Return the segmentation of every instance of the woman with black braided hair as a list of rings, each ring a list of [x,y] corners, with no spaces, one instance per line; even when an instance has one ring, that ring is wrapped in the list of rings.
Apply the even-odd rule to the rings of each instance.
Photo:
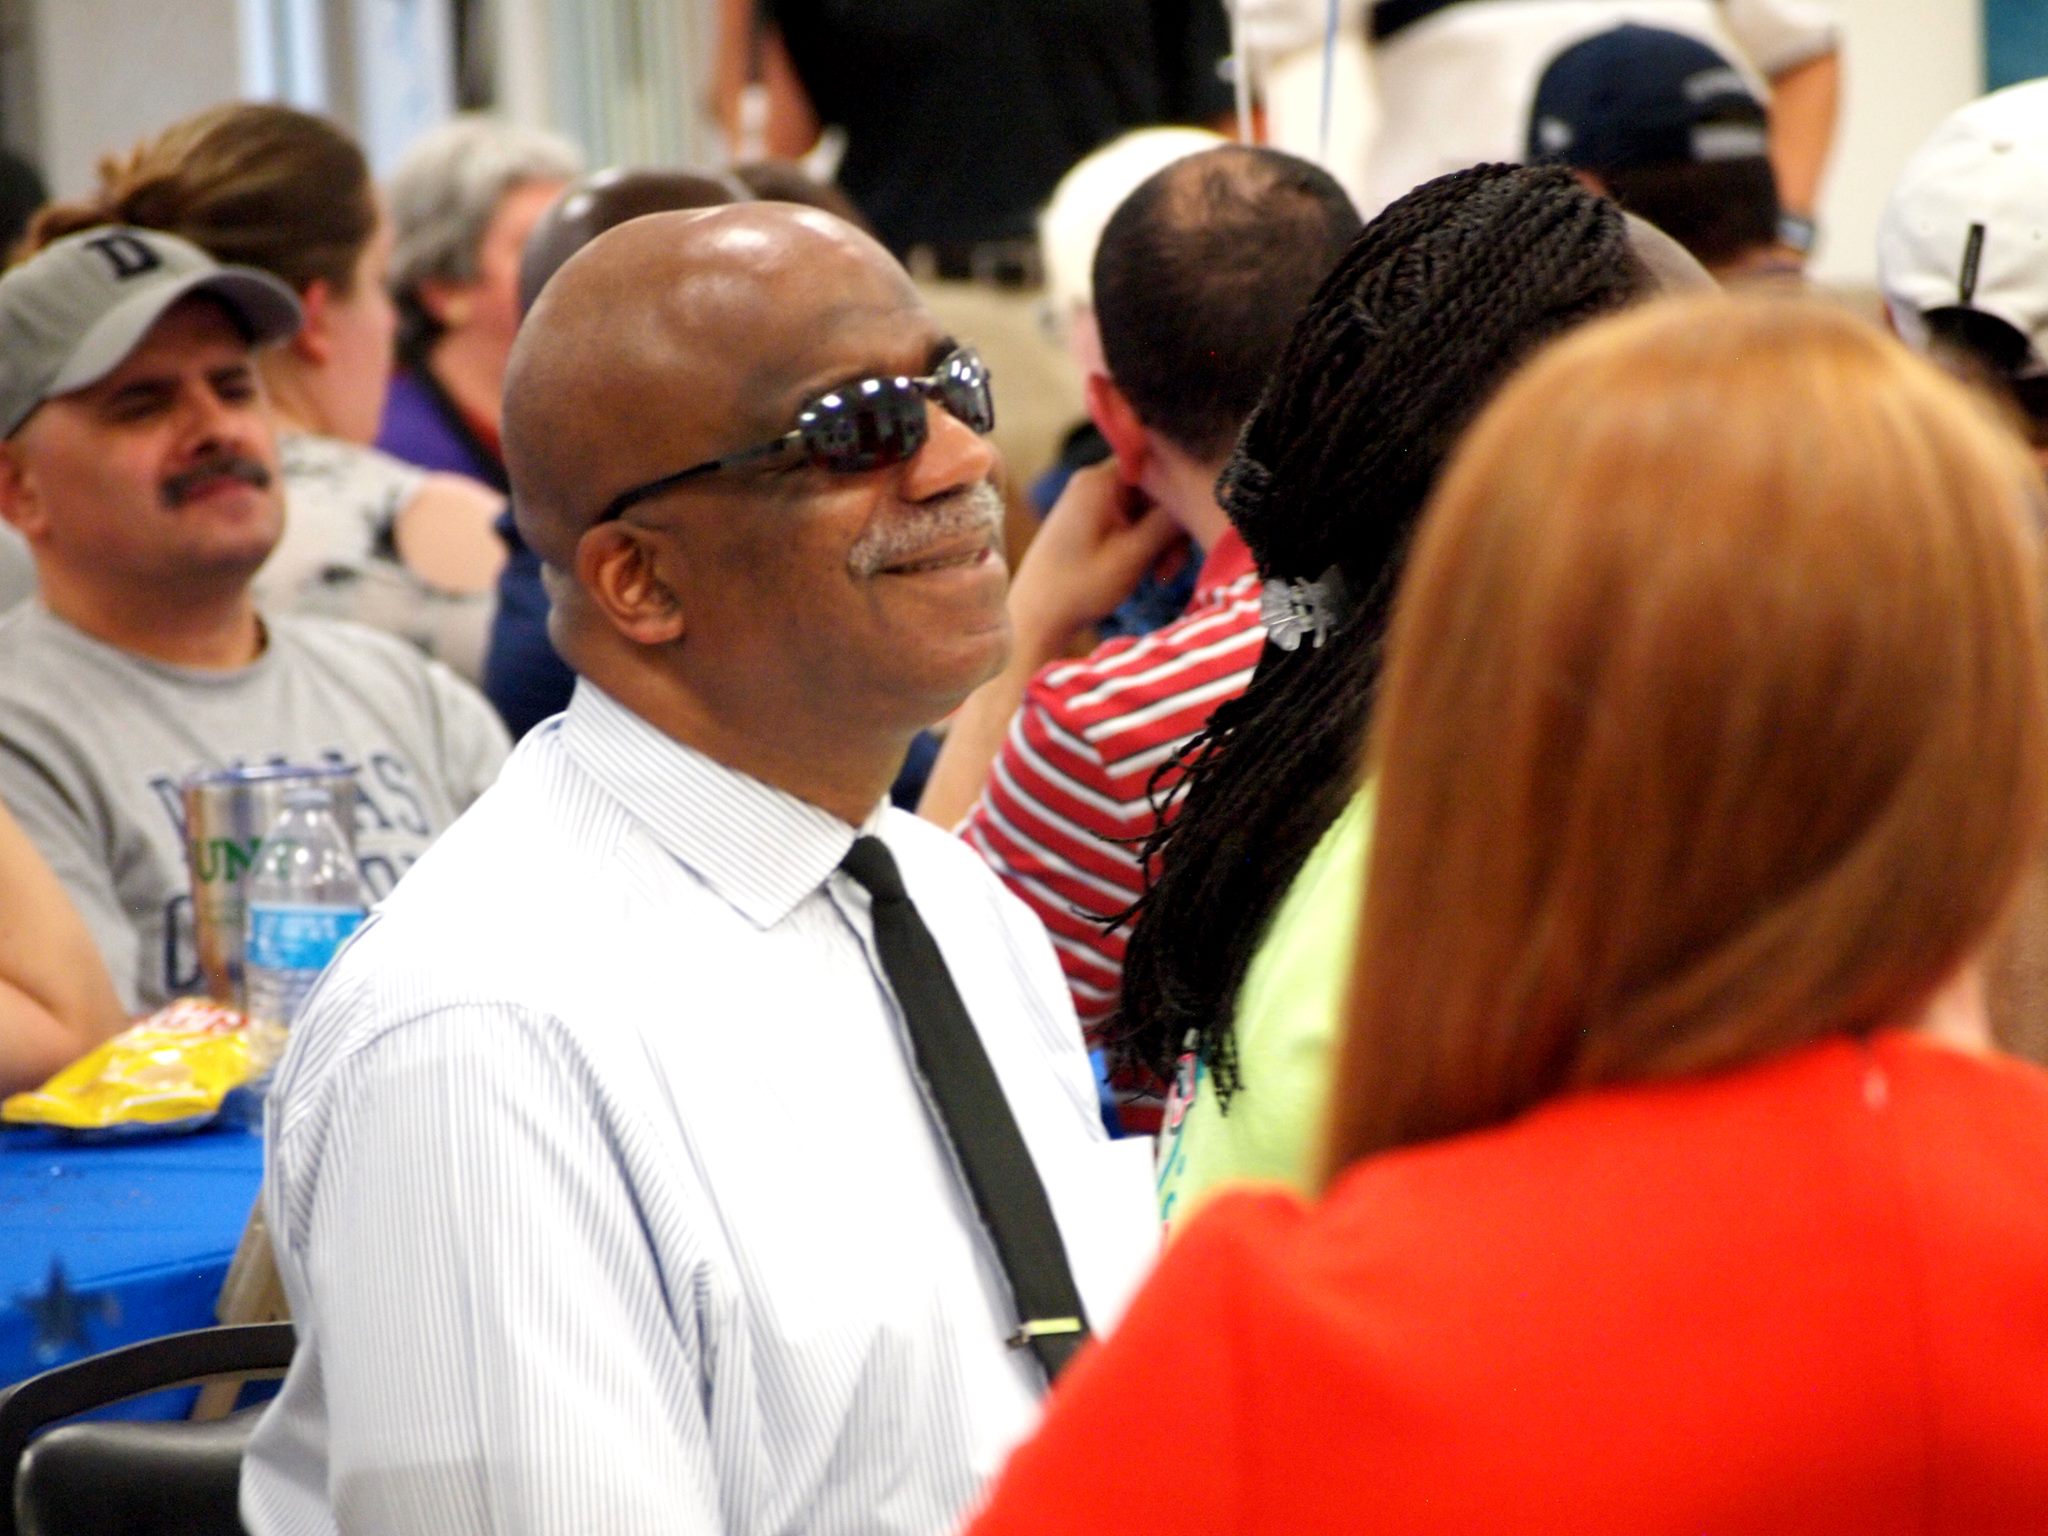
[[[1357,769],[1392,594],[1421,508],[1456,437],[1515,366],[1550,337],[1676,281],[1709,281],[1672,243],[1553,168],[1483,167],[1444,176],[1399,199],[1368,226],[1304,312],[1221,481],[1221,499],[1265,578],[1269,642],[1248,692],[1218,708],[1178,758],[1177,813],[1146,846],[1151,883],[1138,908],[1126,960],[1119,1046],[1130,1059],[1176,1079],[1161,1156],[1162,1216],[1177,1222],[1200,1194],[1219,1183],[1257,1177],[1305,1184],[1348,956],[1371,812]]]

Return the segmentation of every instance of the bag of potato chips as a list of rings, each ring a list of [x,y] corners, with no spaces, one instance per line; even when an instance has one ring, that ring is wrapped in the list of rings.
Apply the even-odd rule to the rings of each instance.
[[[0,1103],[0,1119],[13,1123],[40,1125],[92,1138],[192,1130],[211,1122],[220,1112],[224,1098],[251,1075],[250,1037],[242,1015],[209,999],[183,998],[144,1018],[56,1073],[37,1090],[17,1094]]]

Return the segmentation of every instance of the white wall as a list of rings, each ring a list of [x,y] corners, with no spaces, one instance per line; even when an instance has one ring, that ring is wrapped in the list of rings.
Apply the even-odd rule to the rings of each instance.
[[[78,196],[91,188],[100,156],[153,136],[172,123],[217,102],[251,96],[282,99],[333,114],[357,133],[380,174],[420,132],[444,119],[452,109],[449,19],[441,0],[12,0],[18,43],[33,74],[30,123],[8,123],[8,140],[34,152],[56,197]]]
[[[1813,268],[1817,276],[1829,282],[1866,286],[1874,283],[1876,225],[1891,185],[1907,157],[1947,113],[1982,92],[1981,0],[1832,0],[1843,22],[1845,87],[1841,125],[1821,204],[1822,239]]]
[[[91,189],[98,157],[111,150],[123,150],[179,118],[240,93],[243,70],[239,0],[39,0],[28,6],[28,42],[35,72],[35,126],[19,138],[34,145],[54,196],[75,197]]]
[[[711,0],[494,0],[499,39],[498,78],[502,113],[510,119],[562,131],[582,147],[592,165],[700,163],[717,157],[707,102],[713,33]]]
[[[326,87],[321,100],[301,103],[330,113],[354,130],[377,177],[387,176],[407,149],[422,134],[445,121],[454,111],[452,22],[447,4],[436,0],[327,0],[328,50]]]

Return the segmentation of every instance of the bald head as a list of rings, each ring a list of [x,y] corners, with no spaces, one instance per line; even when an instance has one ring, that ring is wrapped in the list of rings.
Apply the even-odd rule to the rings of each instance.
[[[1632,252],[1650,276],[1653,294],[1672,295],[1717,289],[1719,285],[1709,271],[1681,244],[1656,226],[1634,214],[1624,211],[1628,242]]]
[[[820,339],[862,316],[923,309],[905,272],[877,242],[827,213],[783,204],[755,203],[637,218],[596,238],[555,273],[521,328],[505,381],[504,442],[522,536],[551,566],[566,566],[577,539],[609,499],[624,488],[787,430],[795,403],[789,393],[804,379]]]
[[[546,210],[526,241],[519,270],[520,311],[530,310],[541,289],[566,260],[599,235],[629,220],[655,213],[706,208],[754,200],[754,194],[731,174],[705,170],[609,167],[586,175],[573,182]]]

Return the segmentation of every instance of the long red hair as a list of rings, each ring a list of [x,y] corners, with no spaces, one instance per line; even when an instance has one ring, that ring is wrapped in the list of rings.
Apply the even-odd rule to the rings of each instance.
[[[2048,659],[2044,659],[2040,479],[2024,448],[1958,384],[1852,316],[1815,305],[1710,298],[1659,303],[1568,336],[1507,387],[1460,447],[1425,517],[1394,617],[1368,758],[1378,779],[1377,816],[1349,1020],[1331,1097],[1329,1170],[1378,1150],[1502,1122],[1540,1100],[1578,1087],[1715,1070],[1835,1033],[1856,1034],[1906,1017],[1988,941],[2039,842],[2048,808]]]

